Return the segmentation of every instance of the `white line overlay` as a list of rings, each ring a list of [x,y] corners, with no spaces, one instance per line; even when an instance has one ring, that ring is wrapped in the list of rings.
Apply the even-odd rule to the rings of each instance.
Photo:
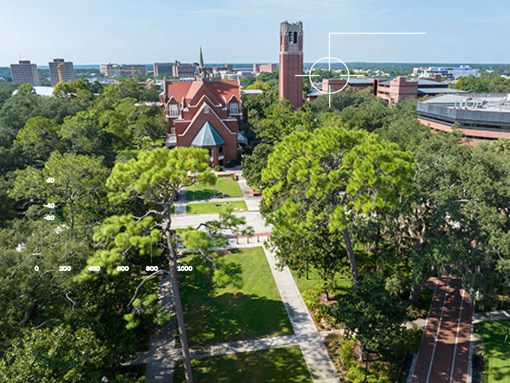
[[[328,57],[331,57],[331,36],[334,35],[425,35],[428,33],[424,32],[329,32],[328,37]],[[329,63],[328,70],[331,70],[331,63],[329,60]]]

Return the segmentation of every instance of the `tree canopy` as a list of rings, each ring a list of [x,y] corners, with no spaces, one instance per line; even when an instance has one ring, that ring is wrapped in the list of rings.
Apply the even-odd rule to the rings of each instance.
[[[410,154],[400,151],[396,145],[379,140],[376,136],[361,130],[350,130],[334,127],[318,129],[312,132],[295,132],[284,138],[269,157],[268,166],[262,173],[262,181],[264,185],[262,207],[268,221],[274,225],[271,243],[277,247],[277,256],[286,264],[286,260],[289,255],[302,258],[301,267],[306,265],[307,254],[315,251],[309,242],[310,234],[318,230],[324,230],[323,234],[335,235],[342,233],[349,256],[354,282],[357,282],[358,274],[349,235],[350,223],[356,216],[363,216],[368,220],[376,208],[389,208],[398,202],[400,195],[408,190],[413,168],[413,162]]]

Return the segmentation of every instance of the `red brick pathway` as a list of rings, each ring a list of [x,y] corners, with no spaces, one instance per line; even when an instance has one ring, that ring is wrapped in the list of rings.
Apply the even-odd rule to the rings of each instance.
[[[434,296],[421,345],[418,355],[412,379],[412,383],[467,383],[473,310],[468,292],[463,289],[460,279],[454,276],[443,275],[437,282]]]

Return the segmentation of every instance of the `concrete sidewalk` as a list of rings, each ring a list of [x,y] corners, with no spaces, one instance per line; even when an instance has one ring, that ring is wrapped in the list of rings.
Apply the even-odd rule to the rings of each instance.
[[[149,352],[139,353],[137,359],[124,365],[146,364],[146,372],[145,377],[147,383],[173,383],[174,358],[169,357],[169,355],[175,355],[176,351],[175,346],[175,324],[173,320],[155,328],[150,338]],[[169,278],[166,276],[161,278],[158,290],[158,298],[163,308],[167,312],[173,312],[173,294]]]
[[[215,356],[228,355],[247,352],[251,352],[274,348],[289,347],[299,345],[301,340],[295,335],[287,335],[289,336],[284,336],[256,339],[239,341],[203,346],[193,347],[189,350],[192,358],[202,358]],[[182,359],[182,354],[180,349],[175,350],[174,358],[178,360]]]
[[[291,274],[289,269],[285,266],[281,271],[277,269],[275,256],[272,251],[264,247],[264,251],[280,294],[283,303],[287,311],[296,336],[301,340],[299,344],[304,358],[314,382],[329,383],[334,383],[339,382],[338,374],[331,360],[324,344],[323,338],[317,329],[303,299]]]
[[[253,197],[250,187],[247,184],[247,183],[246,179],[242,176],[242,172],[241,171],[237,171],[235,172],[238,178],[238,180],[237,182],[243,194],[243,195],[244,198],[248,198]]]
[[[487,321],[492,321],[509,320],[510,318],[510,310],[495,310],[497,311],[487,312],[483,312],[475,313],[473,319],[473,324],[474,324]]]
[[[208,213],[206,214],[180,215],[172,215],[172,228],[198,227],[201,223],[213,220],[217,220],[219,217],[219,213]],[[271,232],[271,226],[266,226],[264,220],[258,211],[252,211],[236,212],[235,210],[234,215],[244,217],[246,221],[246,225],[252,227],[255,233],[264,233]]]
[[[230,197],[222,198],[220,197],[218,198],[201,199],[197,200],[187,200],[186,203],[187,204],[210,203],[219,203],[226,202],[239,201],[243,201],[245,197]]]

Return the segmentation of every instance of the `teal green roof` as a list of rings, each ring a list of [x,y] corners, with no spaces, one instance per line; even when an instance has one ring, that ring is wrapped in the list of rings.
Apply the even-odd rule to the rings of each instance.
[[[202,147],[211,147],[220,146],[225,144],[225,142],[218,132],[214,128],[207,120],[202,127],[193,140],[192,143],[193,146]]]

